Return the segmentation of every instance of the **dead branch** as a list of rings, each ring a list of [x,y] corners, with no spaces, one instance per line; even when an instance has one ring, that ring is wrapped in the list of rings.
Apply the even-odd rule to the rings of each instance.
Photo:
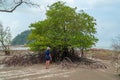
[[[17,8],[18,7],[22,5],[23,3],[30,6],[35,6],[39,7],[39,5],[31,2],[30,1],[20,0],[17,2],[15,1],[17,0],[15,0],[13,1],[14,5],[12,6],[15,6],[10,8],[10,9],[3,8],[5,9],[0,9],[0,12],[12,12],[16,10]],[[2,0],[0,3],[2,4],[3,2]],[[2,6],[0,6],[0,7],[4,7]],[[5,5],[4,3],[3,5]]]

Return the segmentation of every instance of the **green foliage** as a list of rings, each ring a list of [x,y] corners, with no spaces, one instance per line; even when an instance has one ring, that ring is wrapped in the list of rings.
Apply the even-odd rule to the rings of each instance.
[[[41,21],[39,21],[30,25],[31,31],[32,31],[29,37],[29,41],[30,40],[34,41],[30,44],[28,45],[30,46],[32,50],[38,50],[45,49],[43,48],[47,46],[54,47],[78,47],[82,49],[86,49],[92,47],[92,45],[96,45],[94,44],[99,40],[93,35],[96,33],[96,29],[95,27],[96,23],[94,18],[90,16],[86,13],[84,11],[80,11],[79,13],[76,12],[76,8],[72,8],[68,6],[64,5],[66,4],[60,1],[55,3],[50,6],[49,5],[49,10],[47,10],[46,15],[47,18],[45,20]]]
[[[22,45],[30,43],[29,42],[28,43],[27,38],[31,31],[29,30],[27,30],[18,35],[13,39],[11,44],[14,45]]]

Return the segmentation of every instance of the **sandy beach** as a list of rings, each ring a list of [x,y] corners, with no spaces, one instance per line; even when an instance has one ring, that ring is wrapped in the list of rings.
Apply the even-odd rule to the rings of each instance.
[[[19,67],[21,66],[15,67],[2,67],[1,65],[0,70],[0,80],[120,80],[120,78],[110,66],[109,65],[107,69],[98,69],[82,68],[80,67],[67,69],[63,69],[59,66],[61,65],[52,64],[50,67],[50,69],[45,69],[45,65],[43,64],[38,64],[36,65],[24,67]]]

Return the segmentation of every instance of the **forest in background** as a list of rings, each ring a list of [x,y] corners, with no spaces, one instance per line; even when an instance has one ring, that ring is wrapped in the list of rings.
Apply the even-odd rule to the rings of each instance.
[[[30,34],[31,31],[30,30],[26,30],[24,31],[19,34],[14,38],[13,39],[11,43],[11,45],[15,45],[13,46],[18,45],[25,45],[29,43],[27,39],[29,34]]]

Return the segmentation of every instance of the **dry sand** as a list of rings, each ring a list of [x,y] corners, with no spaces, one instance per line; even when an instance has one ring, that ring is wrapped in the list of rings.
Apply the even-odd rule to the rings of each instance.
[[[66,69],[62,69],[60,66],[53,64],[50,66],[50,69],[45,69],[45,68],[44,64],[37,64],[39,65],[35,65],[26,67],[0,67],[0,80],[120,80],[120,77],[116,75],[117,74],[113,71],[115,70],[111,70],[112,68],[108,66],[108,69],[97,69],[93,70],[95,69],[83,68],[79,68],[81,67],[76,68]]]

